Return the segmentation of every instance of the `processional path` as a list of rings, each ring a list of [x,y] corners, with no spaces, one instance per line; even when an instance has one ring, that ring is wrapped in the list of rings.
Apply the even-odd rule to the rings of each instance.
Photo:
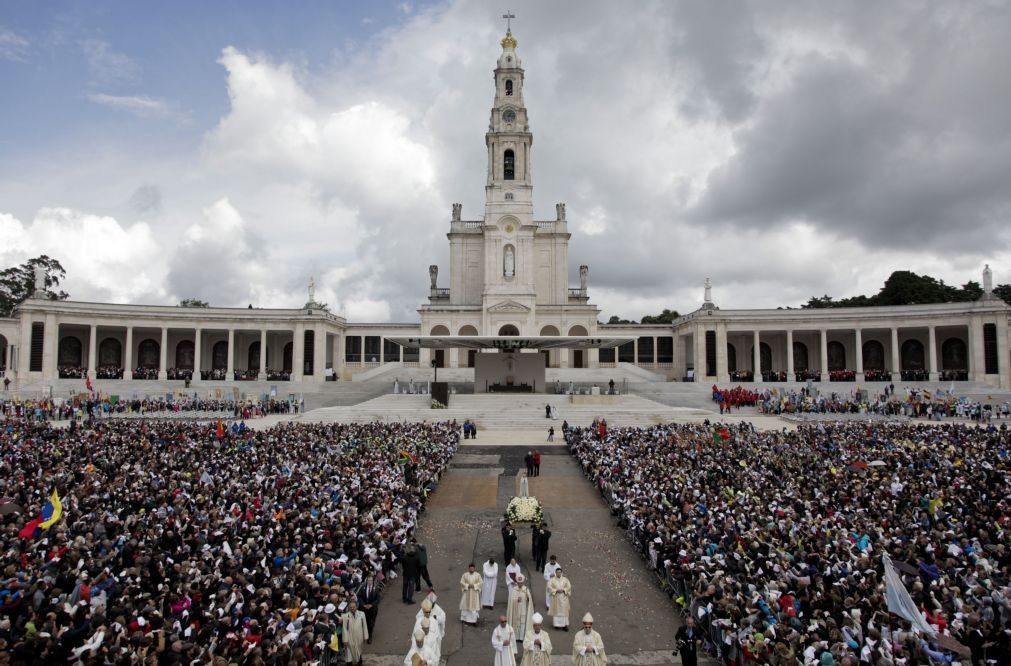
[[[442,642],[443,662],[450,666],[469,666],[494,662],[490,638],[498,617],[506,610],[505,565],[500,522],[509,499],[519,493],[519,476],[526,472],[523,458],[528,449],[538,448],[542,454],[541,475],[529,480],[529,493],[540,500],[551,535],[549,553],[555,553],[573,587],[570,632],[553,630],[545,606],[545,583],[542,573],[534,571],[530,526],[518,527],[517,558],[531,587],[536,610],[545,616],[545,626],[554,644],[553,664],[571,664],[571,644],[584,612],[592,613],[612,664],[648,666],[672,663],[673,635],[681,621],[674,605],[659,588],[655,578],[618,528],[605,503],[563,445],[547,445],[542,436],[517,432],[529,445],[516,441],[508,446],[487,446],[468,440],[460,449],[420,519],[418,540],[427,547],[430,571],[439,601],[447,616],[447,633]],[[414,597],[418,603],[408,606],[401,601],[401,581],[397,578],[386,588],[377,621],[376,636],[365,663],[379,666],[401,664],[410,644],[410,635],[425,589]],[[459,620],[459,579],[471,561],[480,569],[490,555],[500,564],[495,610],[483,609],[478,628],[463,626]]]

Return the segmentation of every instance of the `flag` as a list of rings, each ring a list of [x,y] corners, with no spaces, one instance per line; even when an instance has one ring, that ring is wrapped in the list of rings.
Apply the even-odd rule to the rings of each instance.
[[[887,553],[883,553],[882,558],[886,588],[886,597],[888,610],[911,623],[913,629],[932,637],[937,632],[922,616],[918,608],[903,584],[900,577]]]
[[[225,431],[222,420],[219,418],[217,423],[216,434],[217,439],[222,439],[225,435]]]
[[[416,457],[410,453],[402,449],[399,450],[400,458],[399,462],[406,463],[407,459],[414,463],[417,463]]]
[[[19,533],[19,538],[24,539],[29,539],[34,538],[36,530],[40,529],[41,518],[37,517],[25,525]]]
[[[62,503],[56,489],[54,489],[49,499],[43,507],[40,513],[40,527],[47,530],[61,518],[62,514]]]
[[[89,392],[93,392],[94,390],[90,379],[91,378],[86,376],[86,387]]]
[[[722,443],[727,441],[731,438],[731,434],[729,430],[724,426],[718,428],[714,430],[713,437],[713,442],[717,444]]]

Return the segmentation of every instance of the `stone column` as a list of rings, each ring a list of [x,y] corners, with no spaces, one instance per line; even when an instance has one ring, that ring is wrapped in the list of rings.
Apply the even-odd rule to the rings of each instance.
[[[293,334],[292,374],[292,381],[300,382],[303,381],[304,359],[304,324],[300,322],[296,324]]]
[[[860,382],[864,381],[863,355],[862,350],[862,330],[858,328],[854,330],[856,367],[854,368],[856,373],[856,381]]]
[[[1004,389],[1008,389],[1011,382],[1011,378],[1008,365],[1009,359],[1009,349],[1008,340],[1009,330],[1007,317],[1001,316],[997,322],[997,341],[999,382],[999,386]]]
[[[313,372],[314,382],[321,383],[325,381],[326,342],[326,335],[325,330],[322,324],[317,324],[314,328],[314,343]]]
[[[235,349],[234,345],[235,341],[235,331],[232,327],[228,329],[227,350],[226,377],[226,381],[234,381],[234,365]]]
[[[825,382],[829,381],[827,351],[827,329],[820,329],[820,363],[821,381]]]
[[[753,357],[754,377],[754,381],[758,382],[762,380],[761,372],[760,337],[760,332],[756,329],[753,333]]]
[[[969,342],[969,375],[971,380],[981,382],[985,381],[986,376],[985,371],[985,365],[982,320],[978,317],[973,316],[970,321],[968,338]]]
[[[168,336],[168,331],[167,327],[162,327],[161,334],[159,368],[158,376],[159,380],[167,380],[167,358]]]
[[[716,329],[716,361],[717,381],[721,383],[729,383],[729,377],[727,347],[727,332],[725,323],[719,323]]]
[[[693,349],[694,357],[694,367],[695,381],[705,381],[706,364],[705,359],[705,330],[703,326],[699,325],[695,328]]]
[[[633,341],[633,364],[638,367],[639,363],[638,346],[638,336]]]
[[[123,359],[124,379],[132,380],[133,374],[133,326],[127,326],[126,328],[124,352]]]
[[[202,353],[202,330],[200,327],[196,327],[194,331],[194,358],[193,381],[198,383],[201,379]]]
[[[938,381],[937,362],[936,335],[935,326],[931,325],[928,329],[928,338],[929,342],[928,347],[928,363],[929,381]]]
[[[340,379],[343,365],[344,344],[344,335],[340,333],[336,333],[334,339],[331,361],[334,372],[335,378]]]
[[[786,348],[787,370],[787,382],[795,382],[795,368],[793,348],[793,329],[786,329]]]
[[[90,327],[89,337],[88,356],[87,368],[88,376],[93,379],[95,378],[96,367],[97,333],[97,325],[93,324]]]
[[[898,337],[898,330],[896,326],[891,329],[891,371],[893,376],[893,380],[897,380],[901,378],[900,373],[900,359]]]
[[[44,325],[42,375],[44,379],[53,379],[58,378],[58,360],[59,324],[55,314],[47,314]],[[29,337],[29,347],[31,343],[31,339]]]
[[[260,342],[259,371],[258,379],[263,380],[267,379],[267,329],[261,329]]]

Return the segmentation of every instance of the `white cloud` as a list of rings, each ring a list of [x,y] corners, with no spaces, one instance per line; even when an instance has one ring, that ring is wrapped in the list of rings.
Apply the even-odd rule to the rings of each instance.
[[[134,83],[139,79],[141,68],[132,58],[125,54],[115,50],[109,42],[98,39],[90,39],[79,42],[86,59],[92,84],[100,86],[128,83]]]
[[[4,266],[17,265],[30,258],[43,254],[59,260],[68,274],[62,287],[76,300],[122,302],[150,301],[163,299],[164,264],[161,255],[161,249],[155,241],[149,226],[143,223],[125,227],[111,217],[93,215],[65,208],[42,208],[28,225],[10,215],[0,212],[0,234],[5,240],[0,260]]]
[[[176,111],[167,101],[142,95],[113,95],[101,93],[93,93],[86,96],[89,100],[95,103],[143,117],[182,118],[182,114]]]
[[[5,60],[17,62],[26,62],[28,57],[29,43],[28,39],[5,27],[0,24],[0,60]]]

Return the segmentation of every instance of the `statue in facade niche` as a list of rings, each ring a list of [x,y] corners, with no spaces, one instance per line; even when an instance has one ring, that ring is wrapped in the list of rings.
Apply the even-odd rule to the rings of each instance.
[[[437,265],[430,265],[429,269],[429,273],[431,285],[431,289],[435,290],[437,287],[438,269],[439,270]]]
[[[507,277],[513,277],[515,274],[515,260],[513,246],[506,246],[504,253],[504,275]]]
[[[588,267],[587,265],[582,265],[579,267],[580,285],[580,290],[585,294],[587,289]]]

